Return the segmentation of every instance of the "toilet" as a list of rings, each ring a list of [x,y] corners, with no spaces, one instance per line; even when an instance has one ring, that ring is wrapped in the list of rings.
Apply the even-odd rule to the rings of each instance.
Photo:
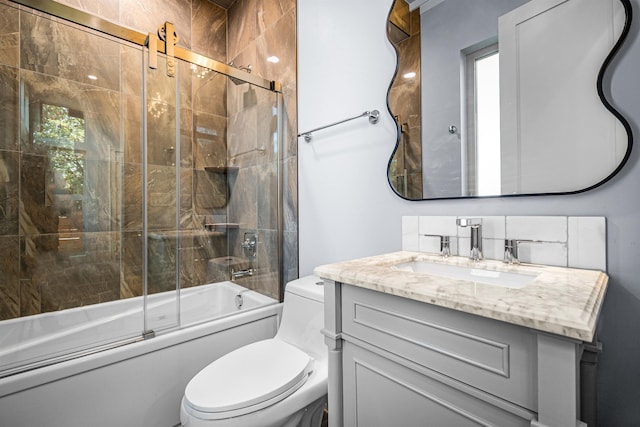
[[[286,284],[282,318],[277,334],[274,338],[253,343],[235,350],[219,358],[204,368],[187,384],[182,401],[180,418],[182,427],[202,427],[207,426],[226,427],[318,427],[321,423],[327,395],[327,350],[321,330],[324,322],[324,298],[322,282],[317,276],[306,276]]]

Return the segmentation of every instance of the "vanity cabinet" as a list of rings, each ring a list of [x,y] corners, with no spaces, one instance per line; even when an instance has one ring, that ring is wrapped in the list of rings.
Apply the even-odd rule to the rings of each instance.
[[[331,426],[497,426],[574,426],[587,425],[579,421],[579,374],[582,341],[464,312],[374,290],[325,279],[325,335],[329,351],[329,402]]]

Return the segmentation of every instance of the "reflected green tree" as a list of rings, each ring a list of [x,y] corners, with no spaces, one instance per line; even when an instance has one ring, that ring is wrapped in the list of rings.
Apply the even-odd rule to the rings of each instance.
[[[43,104],[41,111],[40,129],[33,132],[33,143],[50,146],[49,153],[51,166],[60,174],[65,188],[59,189],[72,194],[84,194],[84,178],[85,168],[84,153],[76,150],[79,145],[85,143],[85,122],[82,113],[60,106]]]

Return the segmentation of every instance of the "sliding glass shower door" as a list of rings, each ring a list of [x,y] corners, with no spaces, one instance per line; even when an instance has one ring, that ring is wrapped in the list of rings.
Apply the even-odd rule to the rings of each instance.
[[[179,298],[195,287],[214,289],[220,281],[239,292],[247,288],[279,300],[282,289],[283,216],[282,129],[280,85],[247,72],[176,47],[176,58],[145,47],[144,35],[89,15],[71,9],[57,2],[21,0],[22,6],[0,3],[0,36],[10,34],[18,39],[0,53],[0,324],[0,378],[143,339],[178,328],[234,313],[234,294],[225,300],[213,291],[208,298]]]
[[[142,91],[139,84],[142,55],[141,48],[30,10],[2,4],[0,10],[4,25],[14,28],[17,37],[14,54],[0,54],[0,81],[3,104],[1,108],[0,181],[3,192],[0,210],[0,243],[2,250],[0,294],[3,300],[0,310],[0,371],[10,372],[53,362],[70,353],[83,352],[109,344],[139,337],[142,329],[142,303],[128,302],[112,313],[112,302],[137,296],[126,274],[133,266],[124,254],[130,251],[122,245],[128,228],[137,222],[123,204],[125,166],[132,158],[125,142],[129,124],[126,117],[140,115]],[[90,314],[83,308],[105,302]]]
[[[145,96],[143,150],[144,214],[145,270],[145,331],[157,333],[165,329],[198,322],[216,314],[211,309],[224,305],[224,301],[216,301],[187,309],[180,302],[180,291],[204,284],[231,281],[279,300],[282,280],[282,206],[281,99],[278,93],[179,59],[158,55],[157,59],[144,54],[144,92]],[[166,60],[173,60],[174,66],[168,68]]]
[[[180,248],[180,153],[181,149],[180,128],[181,77],[176,59],[148,51],[144,58],[143,81],[144,92],[143,127],[142,169],[143,187],[143,230],[145,249],[144,301],[145,311],[145,333],[179,326],[179,282]]]

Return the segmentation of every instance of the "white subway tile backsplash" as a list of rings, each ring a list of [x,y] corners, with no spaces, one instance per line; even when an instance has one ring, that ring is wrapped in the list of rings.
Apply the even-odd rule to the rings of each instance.
[[[491,259],[500,260],[504,260],[504,237],[499,239],[483,239],[483,252],[484,258]]]
[[[567,242],[567,217],[562,217],[506,216],[506,235],[508,239],[529,240],[539,240],[549,242]]]
[[[425,234],[440,236],[450,236],[451,255],[469,256],[470,236],[469,228],[457,227],[456,218],[482,218],[483,250],[484,258],[500,260],[504,258],[504,239],[533,240],[537,243],[525,242],[519,244],[519,257],[521,262],[539,264],[606,270],[606,225],[604,217],[529,216],[414,216],[403,218],[403,230],[402,239],[403,249],[435,253],[440,253],[440,241],[437,237],[425,236]]]
[[[433,237],[429,237],[421,235],[419,237],[419,242],[420,252],[433,253],[440,253],[440,245],[439,240]]]
[[[458,251],[454,253],[460,256],[467,257],[471,256],[470,255],[470,237],[459,237],[458,240]]]
[[[580,268],[601,270],[606,272],[606,223],[604,217],[569,217],[568,224],[568,266],[574,268]]]
[[[505,216],[461,216],[457,218],[478,218],[482,219],[482,232],[483,238],[498,239],[505,239]],[[458,227],[458,236],[465,237],[470,237],[470,227]]]
[[[406,251],[420,251],[419,238],[419,217],[415,216],[402,216],[402,249]]]
[[[527,263],[549,265],[567,267],[567,245],[564,243],[558,243],[542,242],[540,243],[520,244],[518,250],[518,257],[521,263]]]
[[[456,236],[457,231],[456,220],[456,216],[421,216],[419,219],[419,233],[422,235],[429,234],[433,235]]]
[[[436,253],[440,253],[440,240],[438,237],[426,236],[422,235],[419,237],[420,241],[420,252]],[[456,255],[458,252],[458,245],[456,237],[450,237],[450,251],[451,255]]]
[[[483,236],[492,239],[499,239],[504,240],[506,236],[506,220],[504,216],[490,216],[486,217],[482,217],[483,221]]]

